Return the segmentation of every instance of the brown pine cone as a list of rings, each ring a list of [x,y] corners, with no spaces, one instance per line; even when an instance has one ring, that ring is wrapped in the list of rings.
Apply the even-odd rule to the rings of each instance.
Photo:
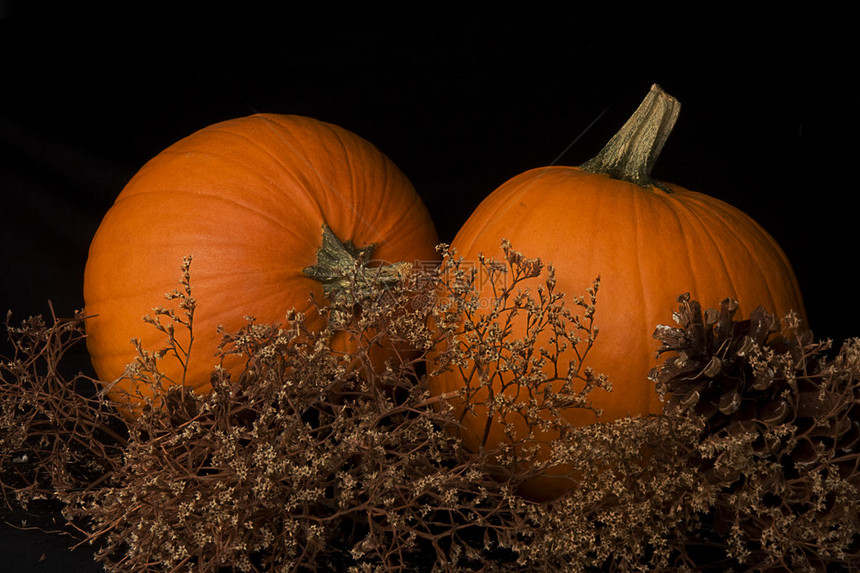
[[[754,570],[826,570],[828,566],[860,568],[860,359],[860,339],[846,342],[840,353],[829,362],[826,355],[830,342],[815,342],[810,331],[800,332],[797,320],[791,315],[782,322],[759,306],[744,320],[733,320],[739,304],[728,298],[716,309],[705,310],[687,295],[680,296],[675,327],[659,326],[653,336],[661,342],[660,355],[670,355],[649,375],[665,400],[664,414],[701,416],[705,422],[696,461],[713,496],[713,512],[704,520],[701,535],[722,537],[727,555]]]

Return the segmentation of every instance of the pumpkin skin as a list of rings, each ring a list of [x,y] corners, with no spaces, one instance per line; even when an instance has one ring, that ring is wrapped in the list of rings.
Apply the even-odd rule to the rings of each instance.
[[[217,326],[234,333],[252,316],[260,323],[282,324],[289,309],[305,312],[310,329],[323,329],[324,321],[309,300],[325,301],[322,285],[301,271],[315,263],[325,223],[337,237],[361,247],[375,243],[374,260],[387,262],[436,260],[437,233],[426,207],[405,175],[373,145],[343,128],[306,117],[269,114],[259,114],[211,125],[175,143],[146,163],[124,188],[103,219],[91,244],[85,271],[84,290],[88,350],[97,375],[105,383],[116,383],[108,395],[122,405],[139,403],[134,394],[150,395],[121,376],[136,354],[130,339],[139,338],[144,349],[155,350],[165,345],[165,335],[141,320],[157,305],[169,306],[163,295],[178,288],[182,258],[192,254],[191,288],[197,303],[193,325],[194,339],[184,384],[198,392],[208,392],[220,337]],[[176,384],[182,380],[182,365],[169,355],[160,361],[159,369]],[[230,356],[223,364],[235,377],[243,368],[242,358]],[[177,341],[186,346],[190,337],[185,329],[177,328]],[[347,340],[335,342],[345,351],[351,348]]]
[[[502,239],[508,239],[515,250],[556,267],[557,291],[572,296],[584,294],[596,277],[600,278],[594,323],[600,331],[583,364],[607,376],[613,388],[611,392],[596,387],[588,396],[592,404],[603,411],[600,418],[587,409],[569,409],[562,414],[571,425],[579,426],[639,415],[658,414],[663,410],[654,385],[646,376],[655,365],[658,342],[651,337],[658,324],[673,324],[672,314],[678,295],[689,291],[694,299],[716,306],[728,296],[739,301],[741,315],[761,305],[780,316],[793,309],[805,320],[802,297],[789,261],[774,239],[746,214],[718,199],[666,183],[645,186],[575,167],[555,166],[528,170],[501,185],[478,206],[456,235],[450,246],[466,261],[477,261],[480,254],[503,262]],[[520,494],[535,500],[553,499],[574,485],[565,467],[557,467],[522,484]],[[465,415],[460,432],[465,445],[474,451],[480,447],[487,419],[486,409],[479,405],[486,393],[475,395],[476,415]],[[469,367],[438,372],[430,380],[433,395],[457,391],[467,384],[460,372],[469,371]],[[490,449],[508,441],[501,423],[493,422],[485,446]],[[543,279],[534,277],[518,285],[535,293]],[[522,336],[524,318],[519,315],[512,337]],[[513,422],[520,437],[528,433],[519,416]],[[558,361],[561,368],[575,356],[569,351]],[[537,342],[549,348],[549,332]],[[541,460],[548,460],[548,447]]]

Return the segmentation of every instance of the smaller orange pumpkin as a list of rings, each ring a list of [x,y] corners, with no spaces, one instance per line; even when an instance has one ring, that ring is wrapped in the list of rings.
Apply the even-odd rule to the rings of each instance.
[[[582,365],[607,376],[613,391],[596,388],[588,395],[593,405],[603,411],[599,419],[589,409],[573,408],[563,412],[564,419],[576,426],[662,412],[661,401],[647,375],[656,362],[657,342],[651,338],[657,324],[671,324],[677,296],[688,291],[696,300],[715,305],[728,296],[740,301],[742,314],[760,305],[781,316],[793,310],[804,317],[804,307],[798,285],[788,260],[773,238],[747,215],[720,200],[670,184],[653,181],[649,175],[680,110],[678,102],[655,85],[640,107],[597,157],[579,167],[554,166],[532,169],[505,182],[479,205],[450,244],[466,261],[476,261],[480,255],[502,261],[501,242],[506,238],[516,250],[554,265],[558,290],[570,296],[583,295],[597,277],[601,279],[594,320],[600,332]],[[464,415],[460,434],[468,448],[491,450],[510,441],[501,422],[487,423],[487,414],[477,395],[475,414]],[[559,467],[521,485],[521,492],[532,499],[550,499],[572,487],[565,467]],[[454,393],[468,384],[477,384],[462,373],[471,371],[468,366],[439,372],[430,380],[433,394]],[[570,351],[557,361],[564,377],[566,364],[577,357]],[[501,377],[484,394],[484,399],[510,380]],[[536,293],[540,279],[531,279],[520,285]],[[528,434],[528,429],[518,420],[512,421],[520,437]],[[512,384],[508,389],[511,396],[529,396]],[[551,332],[538,339],[538,345],[549,347]],[[521,336],[525,329],[521,319],[511,336]],[[548,461],[548,447],[539,460]],[[453,402],[462,413],[465,405]]]
[[[359,254],[378,263],[436,261],[437,233],[426,207],[405,175],[372,144],[343,128],[306,117],[269,114],[260,114],[211,125],[173,144],[144,165],[122,191],[102,221],[91,244],[84,279],[85,311],[92,316],[87,322],[87,346],[98,377],[111,386],[109,396],[121,404],[136,407],[151,391],[131,382],[123,373],[136,354],[130,340],[137,337],[146,350],[157,350],[165,344],[165,335],[141,320],[178,285],[180,265],[185,256],[193,255],[191,284],[197,304],[193,324],[193,343],[184,329],[176,329],[177,341],[191,352],[186,364],[168,354],[158,366],[172,384],[183,384],[199,392],[208,392],[219,343],[218,326],[232,333],[244,326],[248,315],[265,324],[281,324],[291,308],[306,313],[308,327],[321,330],[325,323],[310,300],[323,301],[337,291],[336,265],[352,265]],[[242,371],[242,358],[227,359],[224,367],[234,375]],[[347,351],[354,343],[338,339],[335,344]],[[402,270],[400,264],[385,271],[395,275]]]

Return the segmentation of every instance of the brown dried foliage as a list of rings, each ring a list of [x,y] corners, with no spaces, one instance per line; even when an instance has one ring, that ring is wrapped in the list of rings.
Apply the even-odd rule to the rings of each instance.
[[[105,481],[115,467],[126,441],[123,424],[109,405],[93,396],[94,380],[80,373],[69,377],[63,365],[64,356],[69,349],[82,342],[84,317],[81,313],[70,319],[58,318],[51,307],[51,319],[49,324],[41,316],[31,317],[17,325],[12,323],[11,312],[7,314],[6,327],[11,349],[10,356],[0,359],[0,460],[2,497],[8,509],[12,509],[12,501],[26,509],[31,501],[52,499],[56,494],[85,486],[95,487]]]
[[[588,407],[588,390],[608,383],[597,373],[574,367],[565,377],[543,375],[566,345],[583,355],[598,341],[591,320],[600,318],[596,287],[580,298],[556,293],[553,271],[505,246],[505,261],[482,261],[473,269],[444,248],[442,268],[415,273],[396,288],[380,288],[368,299],[325,307],[363,343],[348,356],[331,350],[332,331],[309,333],[300,314],[290,313],[281,328],[249,321],[239,333],[223,333],[222,356],[239,354],[247,365],[236,380],[217,367],[212,375],[213,391],[204,397],[174,386],[133,422],[124,422],[101,395],[92,396],[79,387],[88,377],[62,375],[62,354],[81,340],[85,316],[44,324],[38,317],[8,329],[15,353],[0,362],[0,485],[9,508],[44,496],[60,503],[65,517],[109,571],[544,571],[814,568],[824,566],[858,567],[857,430],[860,341],[849,341],[834,359],[792,322],[778,335],[764,312],[736,322],[729,311],[701,313],[695,303],[683,298],[677,326],[657,329],[666,351],[675,353],[652,375],[667,398],[667,414],[573,428],[547,412],[566,407]],[[459,420],[428,392],[424,358],[435,347],[443,368],[478,364],[480,372],[511,370],[526,392],[554,385],[550,399],[523,404],[493,399],[495,412],[524,414],[539,430],[554,430],[553,463],[569,463],[578,479],[576,489],[550,503],[529,502],[515,494],[517,484],[542,468],[530,464],[532,436],[515,436],[519,447],[473,453],[464,449],[452,428]],[[143,349],[127,373],[142,383],[160,385],[159,360],[169,354],[181,359],[194,349],[176,346],[174,329],[195,327],[189,258],[183,265],[180,286],[147,322],[166,336],[163,348]],[[375,371],[369,352],[378,345],[401,349],[405,344],[420,349]],[[481,301],[475,281],[480,272],[498,286],[490,315],[474,312]],[[492,374],[472,377],[462,396],[467,402],[494,382]],[[512,336],[510,324],[517,315],[531,318],[525,336]],[[533,348],[537,332],[553,331],[553,348]],[[523,293],[522,281],[545,276],[541,290]]]

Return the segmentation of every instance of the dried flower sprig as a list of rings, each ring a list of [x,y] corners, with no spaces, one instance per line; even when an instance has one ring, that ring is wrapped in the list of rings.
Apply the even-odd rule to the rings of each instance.
[[[146,349],[136,337],[130,342],[135,346],[136,354],[134,361],[127,365],[122,377],[105,386],[105,391],[119,392],[120,382],[137,394],[133,396],[126,396],[124,400],[133,410],[138,403],[147,408],[158,408],[167,387],[174,385],[186,388],[186,376],[194,339],[193,320],[197,302],[191,291],[191,277],[190,268],[193,258],[189,255],[183,258],[180,269],[179,288],[165,294],[164,298],[168,306],[161,305],[153,307],[153,315],[146,314],[142,320],[164,335],[164,344],[159,349]],[[177,361],[180,366],[180,379],[173,380],[166,376],[158,366],[158,362],[166,358]],[[177,335],[177,328],[187,334],[187,340],[180,341]]]

